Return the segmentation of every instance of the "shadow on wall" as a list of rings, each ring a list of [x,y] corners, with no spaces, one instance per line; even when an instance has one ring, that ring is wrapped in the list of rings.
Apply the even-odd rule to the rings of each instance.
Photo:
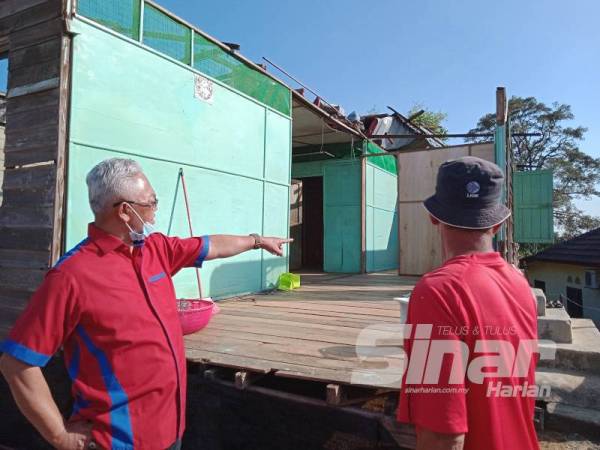
[[[399,253],[398,230],[399,223],[398,216],[397,207],[394,212],[394,217],[387,237],[385,249],[367,249],[366,255],[367,267],[367,272],[398,269],[399,263]],[[376,246],[375,236],[372,236],[373,241],[371,245]],[[376,226],[372,223],[372,227]]]
[[[287,266],[286,257],[275,257],[265,252],[262,260],[258,259],[247,261],[233,261],[223,260],[207,261],[200,273],[204,293],[216,299],[259,292],[275,288],[279,275],[285,272]],[[185,269],[175,277],[178,298],[194,298],[198,296],[195,271],[191,269]]]

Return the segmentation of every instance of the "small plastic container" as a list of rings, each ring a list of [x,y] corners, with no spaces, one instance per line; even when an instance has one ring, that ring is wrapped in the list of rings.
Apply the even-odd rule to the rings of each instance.
[[[217,314],[220,310],[219,306],[210,298],[205,298],[201,299],[177,299],[177,306],[183,333],[185,335],[191,334],[200,330],[206,326],[214,315]]]
[[[407,318],[408,308],[410,297],[408,296],[405,296],[401,297],[394,297],[394,300],[398,301],[400,305],[400,322],[402,323],[406,323]]]
[[[284,273],[279,276],[277,285],[277,289],[284,291],[289,291],[300,287],[300,275],[295,274],[291,273]]]

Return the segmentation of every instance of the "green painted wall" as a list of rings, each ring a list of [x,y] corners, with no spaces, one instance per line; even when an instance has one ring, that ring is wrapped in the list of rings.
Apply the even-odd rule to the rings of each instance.
[[[397,176],[382,168],[368,161],[366,167],[366,271],[371,272],[398,268],[398,225],[397,202]]]
[[[292,178],[299,178],[317,176],[323,176],[324,228],[324,272],[356,273],[360,272],[361,227],[360,200],[361,169],[359,159],[347,160],[331,160],[293,163],[292,168]]]
[[[231,89],[215,82],[212,103],[204,102],[194,97],[194,71],[153,51],[75,19],[73,23],[75,33],[73,54],[72,101],[68,166],[68,187],[66,237],[66,249],[70,248],[85,236],[87,223],[93,219],[87,201],[85,175],[97,161],[116,156],[133,158],[141,163],[161,201],[157,217],[158,229],[166,233],[179,167],[184,168],[190,196],[195,234],[248,234],[252,232],[283,236],[288,236],[291,124],[290,119]],[[256,291],[274,286],[279,274],[287,269],[287,258],[275,258],[263,252],[248,252],[226,260],[206,262],[201,273],[206,294],[217,297]],[[188,269],[177,275],[175,280],[178,296],[196,296],[194,270]],[[176,206],[172,235],[188,236],[181,188]]]

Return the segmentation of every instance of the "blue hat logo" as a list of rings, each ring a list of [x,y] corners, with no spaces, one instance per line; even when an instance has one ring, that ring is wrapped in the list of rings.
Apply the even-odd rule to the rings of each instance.
[[[480,185],[477,181],[471,181],[466,184],[467,196],[469,198],[475,198],[479,197]]]

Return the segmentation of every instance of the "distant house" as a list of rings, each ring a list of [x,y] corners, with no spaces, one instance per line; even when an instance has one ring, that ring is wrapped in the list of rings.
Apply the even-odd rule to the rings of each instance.
[[[553,300],[562,298],[566,303],[567,310],[571,317],[583,317],[592,319],[600,327],[600,228],[596,229],[567,241],[555,245],[525,259],[527,276],[531,285],[544,290],[548,298]]]

